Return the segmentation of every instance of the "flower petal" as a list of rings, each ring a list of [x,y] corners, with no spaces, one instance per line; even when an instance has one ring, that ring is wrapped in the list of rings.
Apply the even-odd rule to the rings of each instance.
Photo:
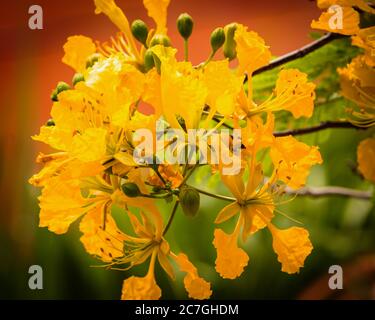
[[[62,57],[62,62],[68,65],[73,68],[77,72],[81,73],[85,71],[86,67],[86,62],[89,56],[96,52],[96,47],[92,39],[81,35],[77,36],[73,36],[69,37],[64,45],[64,50],[65,54],[63,58]]]
[[[309,234],[307,230],[303,228],[296,227],[292,227],[288,229],[282,230],[278,229],[271,225],[269,225],[273,238],[273,250],[277,253],[278,257],[278,261],[282,264],[282,271],[290,274],[294,273],[298,273],[300,268],[303,267],[305,259],[311,252],[313,248],[311,243],[309,239]]]
[[[153,273],[144,277],[137,277],[133,276],[123,281],[122,295],[121,300],[156,300],[160,299],[161,295],[161,290],[157,284],[154,278]]]
[[[212,292],[210,288],[210,283],[204,280],[203,278],[199,277],[196,267],[191,263],[186,255],[181,253],[174,257],[181,271],[186,272],[187,274],[184,279],[184,284],[190,298],[202,300],[207,299],[211,296]]]
[[[225,279],[234,279],[240,276],[244,270],[248,263],[249,258],[245,251],[237,247],[237,234],[233,234],[229,235],[220,229],[216,229],[214,233],[214,239],[213,243],[217,251],[217,257],[215,263],[215,267],[217,272]]]

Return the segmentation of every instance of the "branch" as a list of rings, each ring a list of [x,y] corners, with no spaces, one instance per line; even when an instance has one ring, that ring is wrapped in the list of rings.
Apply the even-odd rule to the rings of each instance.
[[[262,73],[266,71],[271,70],[288,62],[301,58],[318,49],[330,42],[337,39],[345,37],[345,36],[339,34],[329,33],[325,34],[325,35],[311,43],[301,48],[286,54],[272,61],[267,65],[261,68],[254,71],[252,76]],[[245,82],[248,80],[246,75]]]
[[[348,197],[360,199],[365,200],[370,200],[372,197],[372,191],[362,191],[348,188],[333,186],[327,186],[325,187],[306,187],[296,190],[287,187],[285,190],[285,193],[290,195],[305,196],[316,198],[321,197],[335,196]]]
[[[319,124],[315,126],[303,128],[289,130],[277,132],[274,132],[274,136],[277,137],[282,137],[290,135],[294,136],[312,133],[331,128],[348,128],[360,130],[366,129],[357,126],[347,121],[327,121]]]

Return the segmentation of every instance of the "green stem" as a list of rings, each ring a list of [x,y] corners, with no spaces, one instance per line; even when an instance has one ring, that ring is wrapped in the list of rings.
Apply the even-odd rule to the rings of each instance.
[[[166,226],[163,232],[163,237],[166,234],[170,227],[174,218],[175,214],[176,214],[179,203],[179,199],[178,201],[177,199],[172,210],[171,214],[169,218]]]
[[[171,196],[171,194],[169,193],[161,196],[158,196],[150,194],[151,195],[145,194],[141,194],[140,197],[143,197],[155,199],[165,199]]]
[[[189,187],[193,188],[200,193],[210,197],[226,201],[231,202],[233,202],[238,201],[234,198],[221,195],[213,194],[211,193],[200,189],[192,186]]]
[[[184,57],[185,61],[188,61],[188,41],[186,38],[184,41]]]

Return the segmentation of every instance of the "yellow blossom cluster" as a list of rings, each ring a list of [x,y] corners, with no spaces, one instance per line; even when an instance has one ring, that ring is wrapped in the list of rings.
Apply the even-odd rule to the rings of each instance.
[[[89,38],[81,35],[69,37],[64,47],[63,62],[77,71],[72,86],[60,82],[52,96],[53,102],[50,119],[32,139],[45,143],[55,150],[52,154],[40,154],[36,160],[44,167],[30,179],[30,183],[43,189],[39,198],[40,212],[40,225],[57,234],[66,233],[73,222],[80,219],[81,242],[88,253],[102,260],[108,268],[128,269],[148,262],[148,273],[143,277],[132,276],[123,282],[122,299],[160,299],[161,291],[156,281],[155,270],[157,262],[172,280],[177,269],[184,274],[184,283],[188,296],[195,299],[208,299],[212,293],[211,284],[200,276],[198,270],[184,253],[174,253],[165,237],[179,205],[194,216],[199,208],[199,190],[187,184],[189,178],[201,164],[138,164],[132,156],[138,142],[133,135],[138,129],[149,128],[154,136],[161,134],[154,129],[159,119],[163,119],[169,127],[182,130],[205,129],[208,135],[214,130],[219,130],[229,123],[241,132],[242,148],[239,173],[234,175],[224,174],[225,163],[221,162],[210,165],[213,173],[217,173],[234,198],[225,197],[230,203],[218,213],[215,223],[220,224],[236,218],[235,229],[229,234],[218,228],[214,232],[213,244],[217,251],[216,270],[223,278],[234,279],[241,275],[249,260],[248,254],[237,245],[262,228],[267,228],[273,236],[273,248],[284,272],[297,273],[312,250],[308,231],[301,227],[277,228],[273,222],[280,195],[286,187],[297,189],[305,185],[311,166],[323,163],[318,148],[304,144],[291,136],[274,137],[275,114],[283,110],[291,113],[294,118],[311,117],[314,108],[315,86],[305,74],[295,69],[284,69],[280,73],[272,95],[266,101],[258,102],[253,100],[252,73],[270,62],[271,56],[269,48],[257,33],[238,23],[216,30],[211,38],[212,55],[198,66],[189,62],[186,46],[184,61],[179,61],[167,35],[167,8],[170,0],[143,0],[148,14],[155,22],[155,28],[150,30],[140,20],[130,25],[126,16],[113,0],[94,0],[97,13],[104,13],[121,31],[110,43],[95,43]],[[158,203],[165,200],[174,202],[172,214],[166,222]],[[114,206],[122,209],[126,228],[121,228],[111,213]],[[213,58],[222,45],[236,54],[218,61]],[[186,43],[190,35],[189,20],[184,20],[179,30]],[[272,172],[267,176],[264,172],[263,160],[266,155],[272,161]],[[232,68],[228,62],[237,57],[237,65]],[[232,141],[221,146],[231,151]],[[162,151],[155,148],[154,156]]]
[[[337,10],[329,10],[323,13],[318,21],[312,21],[311,27],[341,34],[351,36],[353,45],[362,49],[362,52],[357,56],[345,67],[337,70],[340,76],[342,95],[347,99],[353,102],[358,108],[358,110],[348,110],[353,117],[349,120],[358,127],[371,127],[375,125],[375,26],[361,28],[359,11],[365,12],[370,15],[375,14],[374,4],[361,0],[318,0],[318,6],[323,9],[332,8],[336,5]],[[375,139],[371,137],[361,142],[357,150],[358,166],[359,172],[368,180],[375,182],[375,177],[373,168],[373,164],[375,149]],[[330,19],[339,19],[342,12],[342,28],[331,28]],[[340,14],[335,18],[336,14]]]

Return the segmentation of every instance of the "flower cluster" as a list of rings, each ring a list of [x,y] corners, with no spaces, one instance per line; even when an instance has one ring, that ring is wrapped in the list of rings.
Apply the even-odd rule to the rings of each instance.
[[[216,217],[215,224],[222,224],[231,219],[236,219],[234,231],[229,234],[218,228],[214,232],[213,244],[217,251],[216,270],[223,278],[233,279],[239,277],[248,263],[249,257],[238,245],[260,229],[267,228],[273,236],[273,248],[284,272],[297,273],[312,250],[308,231],[301,227],[279,228],[272,222],[285,187],[297,189],[305,185],[311,166],[323,163],[318,148],[304,144],[291,136],[274,137],[275,114],[283,110],[289,112],[294,118],[311,117],[314,107],[315,85],[307,79],[307,75],[295,69],[284,69],[280,73],[272,94],[266,101],[253,101],[252,76],[254,71],[268,64],[272,56],[269,48],[257,33],[238,23],[234,23],[214,30],[210,39],[212,52],[206,61],[196,66],[188,61],[188,40],[192,33],[194,22],[188,14],[182,14],[176,24],[185,44],[185,60],[176,60],[176,50],[171,44],[166,28],[168,0],[143,0],[148,14],[155,22],[155,28],[150,30],[143,21],[137,20],[130,24],[126,16],[113,0],[95,0],[96,13],[103,13],[120,29],[119,34],[108,43],[95,43],[89,38],[81,35],[69,37],[64,47],[63,62],[76,70],[71,86],[61,81],[52,94],[53,105],[50,119],[33,139],[45,143],[57,151],[50,154],[40,154],[36,161],[45,167],[30,179],[30,183],[43,189],[39,198],[40,212],[40,225],[57,234],[66,233],[73,222],[80,219],[81,241],[88,253],[102,260],[108,268],[126,269],[145,263],[149,265],[147,274],[143,277],[132,276],[123,282],[122,299],[159,299],[162,294],[155,277],[155,265],[157,261],[170,278],[174,279],[176,269],[185,274],[184,282],[189,298],[206,299],[212,295],[211,285],[200,276],[197,269],[184,253],[174,253],[165,237],[180,205],[185,215],[194,216],[199,212],[200,192],[230,202]],[[225,174],[226,162],[200,164],[200,144],[195,150],[196,163],[175,164],[148,162],[141,163],[134,161],[133,152],[141,142],[135,138],[135,131],[147,127],[155,138],[164,133],[154,129],[161,118],[168,127],[182,130],[203,129],[206,133],[206,148],[210,149],[213,143],[213,132],[223,129],[240,130],[242,137],[239,174]],[[187,180],[202,166],[210,166],[212,174],[218,174],[234,197],[216,195],[189,185]],[[122,209],[126,227],[121,228],[112,215],[113,206]],[[159,202],[174,202],[171,215],[166,222]],[[155,145],[151,158],[156,159],[173,140],[160,147]],[[220,147],[233,153],[233,140],[220,143]],[[174,150],[191,150],[191,146],[181,142]],[[264,172],[267,157],[272,164],[270,172]],[[221,59],[214,59],[221,47],[225,56]],[[233,69],[228,63],[235,59],[237,64]]]
[[[360,17],[359,12],[364,12],[371,16],[375,14],[375,10],[374,6],[362,0],[318,0],[318,6],[323,9],[332,8],[339,11],[329,10],[323,13],[318,21],[313,21],[311,27],[321,29],[335,33],[351,36],[352,44],[362,49],[362,52],[357,56],[344,68],[340,68],[337,70],[340,76],[342,95],[347,99],[354,103],[357,109],[347,109],[351,116],[350,121],[357,126],[362,127],[371,127],[375,125],[375,26],[365,27],[361,28]],[[360,173],[369,181],[375,182],[375,172],[373,165],[375,158],[375,138],[370,137],[365,140],[358,146],[357,155]],[[342,28],[332,28],[329,22],[336,13],[342,13]]]

